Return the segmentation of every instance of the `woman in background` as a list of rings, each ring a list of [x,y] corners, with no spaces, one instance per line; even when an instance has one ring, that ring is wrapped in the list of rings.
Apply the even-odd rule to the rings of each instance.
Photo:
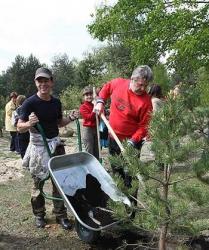
[[[13,113],[16,109],[16,100],[17,96],[18,96],[16,92],[12,92],[10,95],[10,101],[6,104],[5,109],[5,130],[9,132],[10,132],[11,139],[10,146],[10,151],[14,151],[18,152],[17,142],[16,139],[17,131],[16,127],[12,124],[12,115]]]
[[[161,86],[157,84],[152,84],[148,92],[148,93],[151,97],[152,104],[153,108],[153,112],[155,112],[161,108],[163,106],[164,102],[162,92]]]
[[[30,135],[28,130],[27,132],[23,133],[18,133],[17,131],[17,135],[16,137],[18,150],[20,154],[22,159],[23,159],[24,156],[29,143]],[[18,96],[16,100],[16,104],[17,108],[14,112],[14,120],[15,124],[13,125],[17,126],[18,119],[20,115],[21,110],[21,106],[26,98],[26,96],[22,95],[18,95]]]

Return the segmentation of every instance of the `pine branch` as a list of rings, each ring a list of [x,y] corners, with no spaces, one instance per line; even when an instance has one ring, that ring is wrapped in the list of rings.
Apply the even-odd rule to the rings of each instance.
[[[180,180],[168,183],[168,185],[173,185],[179,182],[180,182],[190,179],[196,178],[196,176],[189,176],[189,177],[182,179],[180,179]]]
[[[146,177],[156,181],[160,183],[162,184],[160,185],[165,185],[165,183],[159,179],[151,176],[149,175],[144,174]]]
[[[134,200],[138,202],[136,203],[139,203],[143,208],[147,210],[147,207],[140,201],[133,196],[131,194],[130,197]]]

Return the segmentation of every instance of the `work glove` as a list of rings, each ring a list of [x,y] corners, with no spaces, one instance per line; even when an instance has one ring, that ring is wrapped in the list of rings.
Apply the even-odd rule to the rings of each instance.
[[[132,139],[128,139],[127,142],[128,146],[130,146],[137,149],[141,149],[142,145],[144,144],[144,140],[142,140],[138,142],[133,141]]]
[[[77,110],[74,110],[70,111],[68,116],[71,121],[73,121],[79,118],[79,111]]]

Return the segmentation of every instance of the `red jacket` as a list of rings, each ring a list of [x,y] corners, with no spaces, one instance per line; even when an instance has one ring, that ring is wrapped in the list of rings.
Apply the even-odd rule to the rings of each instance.
[[[94,111],[93,113],[93,109],[94,105],[92,103],[85,101],[80,105],[80,113],[83,119],[83,126],[90,127],[96,127],[96,117]]]
[[[106,100],[111,97],[110,113],[109,120],[111,126],[116,134],[120,140],[130,139],[137,143],[141,140],[147,135],[147,131],[148,125],[150,118],[150,114],[152,110],[152,106],[151,99],[147,93],[141,95],[137,95],[129,89],[130,80],[120,78],[116,78],[111,81],[106,83],[103,87],[98,96],[104,100]]]

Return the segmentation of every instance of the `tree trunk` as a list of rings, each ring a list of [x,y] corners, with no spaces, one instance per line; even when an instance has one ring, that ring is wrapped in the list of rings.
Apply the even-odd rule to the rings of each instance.
[[[170,210],[167,204],[168,195],[168,191],[169,187],[168,183],[170,176],[170,168],[169,170],[168,166],[164,166],[164,183],[162,193],[162,198],[165,202],[165,210],[167,217],[166,221],[167,221],[170,215]],[[169,223],[165,222],[162,226],[160,231],[159,244],[159,250],[166,250],[166,244],[167,232]]]
[[[168,224],[164,225],[163,225],[161,229],[159,241],[159,250],[166,250],[166,240],[167,232]]]

